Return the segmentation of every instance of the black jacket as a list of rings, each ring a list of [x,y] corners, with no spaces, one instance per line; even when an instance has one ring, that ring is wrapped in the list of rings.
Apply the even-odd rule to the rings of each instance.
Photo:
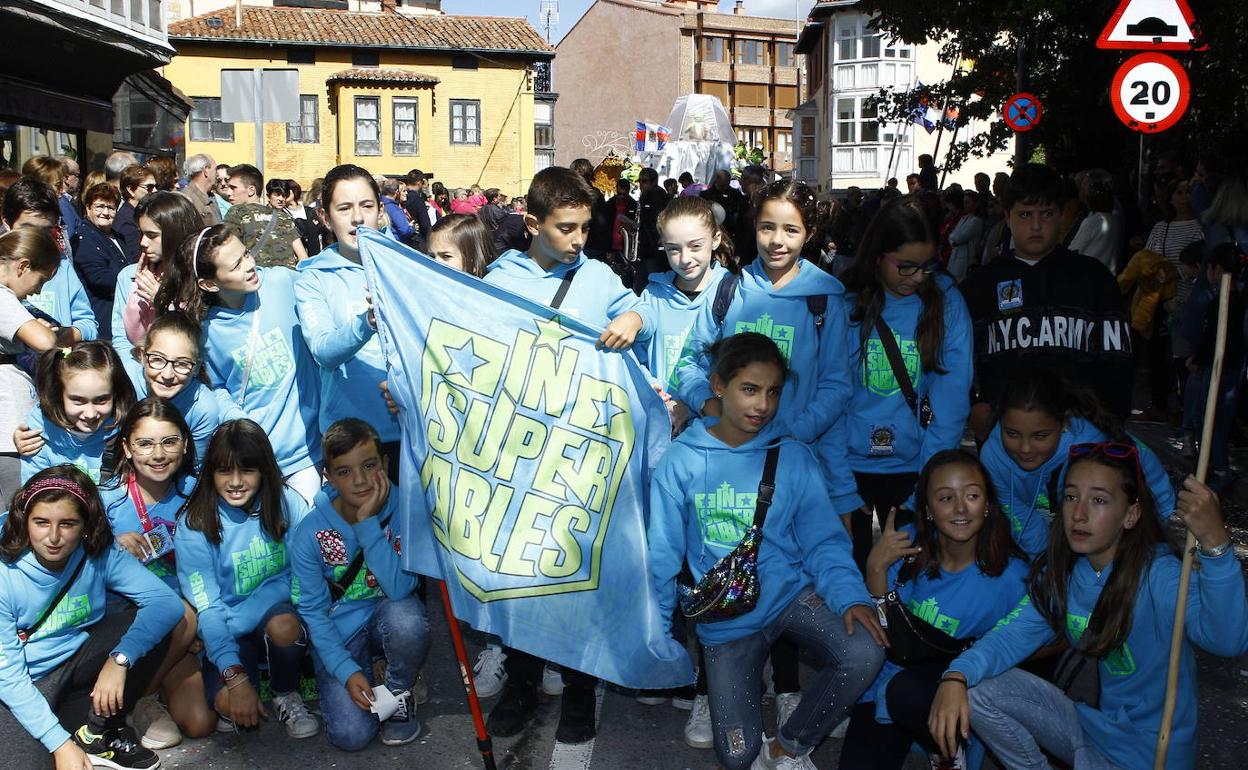
[[[1009,254],[971,273],[960,287],[974,325],[975,368],[979,386],[979,400],[995,404],[1007,378],[1029,367],[1041,366],[1058,371],[1071,382],[1091,388],[1109,411],[1125,419],[1129,410],[1133,378],[1129,325],[1125,305],[1115,279],[1100,262],[1060,247],[1033,266]]]
[[[137,262],[140,246],[141,234],[137,225],[136,212],[135,207],[125,201],[118,209],[112,227],[112,231],[122,246],[128,262]]]
[[[80,221],[79,227],[71,241],[73,252],[72,261],[86,292],[99,327],[98,338],[106,340],[111,339],[111,320],[117,277],[122,268],[131,263],[123,253],[121,240],[113,233],[106,233],[85,218]]]
[[[521,251],[527,251],[531,242],[531,236],[524,222],[524,215],[520,213],[507,213],[493,231],[493,240],[495,248],[499,255],[510,249]]]
[[[638,255],[640,260],[649,265],[652,272],[657,267],[659,272],[666,270],[666,257],[660,253],[660,239],[657,222],[658,216],[669,203],[671,197],[660,187],[656,186],[640,195],[637,214],[639,231],[638,236]]]
[[[406,194],[405,205],[406,209],[412,216],[416,231],[412,238],[412,247],[423,253],[426,248],[426,242],[432,226],[430,221],[427,203],[428,197],[423,190],[418,192],[410,190]]]

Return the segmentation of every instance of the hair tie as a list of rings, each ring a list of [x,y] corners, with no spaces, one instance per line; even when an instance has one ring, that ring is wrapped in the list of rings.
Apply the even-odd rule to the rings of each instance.
[[[85,508],[88,504],[85,491],[78,483],[69,479],[57,477],[42,478],[30,485],[22,494],[17,505],[24,515],[32,501],[37,495],[49,491],[64,491],[79,500]]]
[[[203,239],[205,235],[211,228],[211,226],[203,229],[198,233],[192,252],[193,261],[198,259],[198,252]]]
[[[62,355],[62,356],[66,358],[70,356],[73,350],[72,347],[63,347],[59,349]]]

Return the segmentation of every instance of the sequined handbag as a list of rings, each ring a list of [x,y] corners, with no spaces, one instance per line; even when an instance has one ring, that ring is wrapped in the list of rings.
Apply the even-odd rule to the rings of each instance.
[[[689,620],[696,622],[715,622],[737,617],[754,609],[759,598],[758,554],[762,539],[762,531],[775,488],[775,477],[780,449],[778,440],[769,445],[756,500],[754,521],[739,544],[730,553],[718,560],[695,586],[686,581],[677,584],[679,602],[682,613]]]

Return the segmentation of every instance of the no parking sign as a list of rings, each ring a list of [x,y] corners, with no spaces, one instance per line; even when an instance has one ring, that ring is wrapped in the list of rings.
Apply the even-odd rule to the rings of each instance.
[[[1131,57],[1118,70],[1111,85],[1110,94],[1114,110],[1120,120],[1129,128],[1144,133],[1156,133],[1174,126],[1184,115],[1190,99],[1190,81],[1183,67],[1172,57],[1161,53],[1147,52]]]
[[[1043,115],[1043,108],[1038,98],[1032,94],[1024,92],[1013,94],[1006,102],[1002,111],[1003,119],[1012,130],[1019,132],[1031,130],[1039,123]]]

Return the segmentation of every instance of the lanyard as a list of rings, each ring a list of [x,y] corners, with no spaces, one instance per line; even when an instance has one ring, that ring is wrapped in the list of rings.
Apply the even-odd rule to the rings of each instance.
[[[129,473],[127,481],[128,494],[135,507],[140,523],[143,532],[151,531],[152,527],[151,519],[147,511],[147,507],[137,483],[135,473]]]
[[[248,338],[248,349],[246,362],[242,374],[242,382],[238,396],[235,400],[240,409],[244,408],[244,403],[249,383],[249,379],[257,343],[260,315],[259,298],[257,295],[257,306],[253,313],[250,331]]]

